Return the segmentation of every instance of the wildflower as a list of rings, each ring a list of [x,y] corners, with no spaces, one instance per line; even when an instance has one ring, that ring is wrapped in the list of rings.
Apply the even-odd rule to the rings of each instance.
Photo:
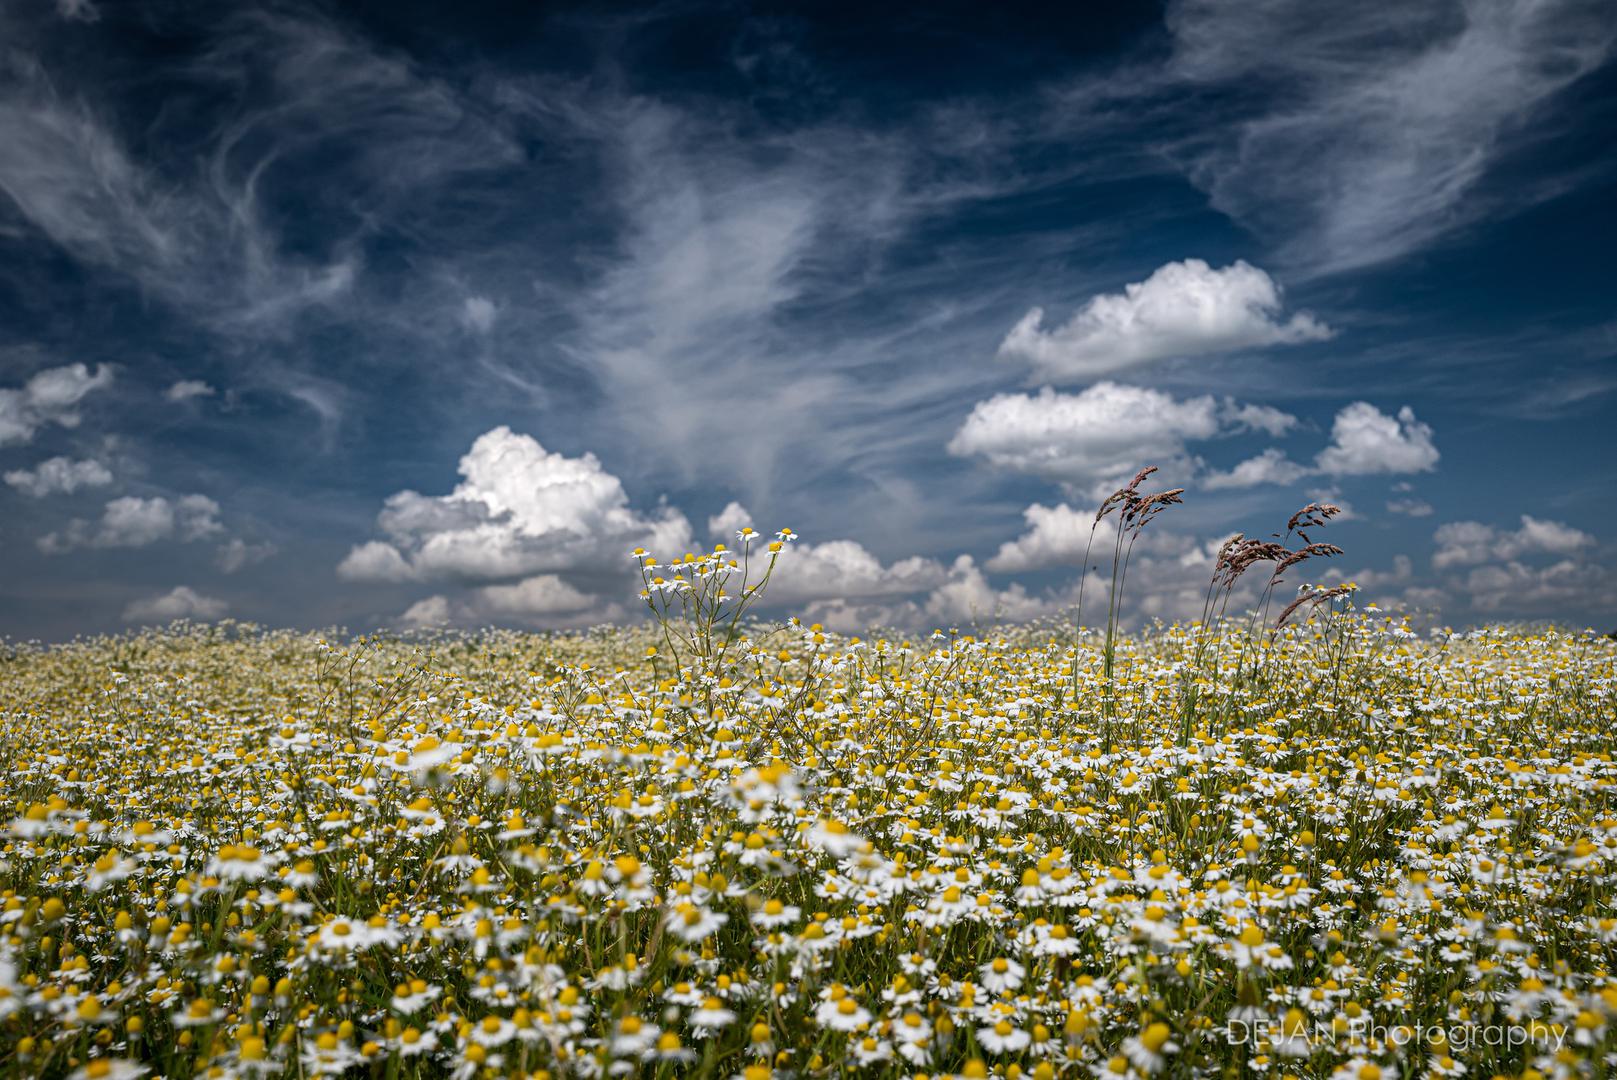
[[[716,1031],[722,1029],[735,1021],[736,1015],[733,1011],[726,1009],[720,999],[710,996],[704,1000],[702,1006],[690,1014],[689,1021],[695,1028]]]
[[[95,1058],[69,1075],[72,1080],[137,1080],[149,1071],[147,1067],[136,1062],[121,1059],[105,1058]]]
[[[997,994],[1016,991],[1021,985],[1027,970],[1021,965],[1002,956],[978,968],[983,987],[991,993]]]
[[[699,942],[717,932],[728,920],[728,915],[710,910],[692,902],[685,902],[676,906],[668,915],[665,922],[671,933],[687,943]]]
[[[784,904],[780,900],[771,898],[752,914],[751,918],[755,925],[765,929],[773,929],[794,924],[801,918],[801,909],[795,905]]]
[[[1238,969],[1254,968],[1282,969],[1291,967],[1291,960],[1282,947],[1267,941],[1261,928],[1250,922],[1231,946]]]
[[[622,1018],[610,1043],[610,1050],[614,1057],[637,1059],[645,1058],[653,1054],[662,1033],[658,1028],[633,1015],[629,1015]]]
[[[1031,1042],[1031,1036],[1027,1032],[1015,1027],[1009,1020],[1002,1019],[995,1024],[980,1028],[977,1033],[979,1043],[992,1054],[1018,1053]]]
[[[1178,1045],[1171,1041],[1171,1030],[1168,1025],[1159,1021],[1150,1024],[1137,1035],[1124,1041],[1124,1055],[1141,1073],[1154,1074],[1166,1066],[1168,1056],[1179,1050]]]
[[[821,1026],[835,1031],[850,1032],[862,1029],[871,1023],[872,1017],[869,1011],[865,1009],[839,985],[816,1009],[815,1016],[817,1023]]]
[[[392,1049],[402,1057],[406,1059],[430,1053],[438,1047],[438,1036],[431,1030],[424,1032],[412,1025],[404,1028],[392,1043]]]
[[[688,1064],[696,1059],[696,1054],[682,1044],[676,1033],[665,1032],[659,1036],[652,1053],[656,1060],[678,1064]]]
[[[836,858],[841,858],[855,853],[865,846],[866,841],[854,833],[844,824],[835,820],[824,820],[810,830],[807,837],[809,843]]]

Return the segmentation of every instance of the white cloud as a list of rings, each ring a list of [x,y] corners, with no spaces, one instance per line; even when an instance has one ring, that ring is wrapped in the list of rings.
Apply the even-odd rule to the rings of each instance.
[[[521,150],[502,128],[445,83],[318,12],[230,5],[209,21],[204,47],[187,56],[185,67],[197,93],[226,92],[251,84],[256,91],[221,118],[184,168],[160,168],[142,155],[149,125],[136,123],[129,138],[114,120],[126,111],[120,101],[106,106],[64,89],[83,83],[16,49],[0,86],[0,189],[35,232],[79,261],[124,275],[144,293],[212,326],[235,332],[282,332],[298,315],[355,293],[364,235],[406,192],[422,196],[471,171],[516,162]],[[318,153],[323,183],[340,185],[359,212],[335,221],[317,252],[285,241],[270,208],[310,174],[305,165]],[[58,0],[83,13],[95,9],[81,0]],[[352,150],[335,160],[324,149],[340,145]]]
[[[1617,610],[1617,592],[1605,567],[1591,565],[1572,559],[1562,559],[1548,566],[1533,567],[1514,560],[1503,564],[1475,567],[1463,579],[1463,593],[1477,611],[1519,613],[1570,608],[1606,612]]]
[[[402,627],[484,626],[490,623],[517,624],[554,629],[624,622],[629,613],[616,601],[581,591],[553,574],[534,576],[515,583],[481,587],[453,596],[438,594],[417,601],[394,621]]]
[[[111,500],[105,506],[99,523],[94,525],[83,519],[74,519],[63,532],[46,534],[37,545],[45,554],[61,554],[79,547],[104,548],[139,548],[172,538],[187,542],[208,538],[223,531],[218,519],[219,505],[207,496],[192,494],[173,500],[163,496],[150,497],[126,496]]]
[[[1029,595],[1019,583],[998,591],[991,586],[969,555],[960,555],[950,568],[948,579],[933,590],[921,606],[928,619],[941,626],[962,624],[980,625],[1004,622],[1024,622],[1045,613],[1049,608],[1048,601]]]
[[[933,585],[880,598],[835,599],[831,593],[810,605],[806,617],[843,631],[862,632],[876,626],[912,627],[970,626],[1073,616],[1093,514],[1064,504],[1049,507],[1036,504],[1024,511],[1027,528],[1023,535],[1002,545],[983,568],[968,556],[960,556],[946,569],[932,563]],[[1121,618],[1132,626],[1147,618],[1193,618],[1201,615],[1216,552],[1224,537],[1201,540],[1185,534],[1148,529],[1133,550]],[[1104,615],[1115,525],[1108,519],[1097,527],[1087,575],[1085,624],[1091,627]],[[1064,583],[1035,594],[1017,582],[997,589],[984,572],[1017,573],[1058,567],[1075,571]],[[1247,581],[1237,590],[1230,610],[1237,612],[1257,599],[1256,584]]]
[[[710,517],[707,523],[709,536],[721,542],[731,542],[741,528],[754,526],[750,512],[738,502],[731,501],[717,514]]]
[[[692,547],[692,531],[686,517],[668,506],[646,514],[632,509],[621,483],[591,453],[575,458],[546,451],[535,439],[501,426],[480,436],[458,465],[463,481],[447,496],[429,496],[406,490],[387,498],[377,522],[388,538],[357,545],[337,568],[341,577],[367,581],[442,580],[493,582],[556,572],[584,572],[617,580],[628,571],[627,553],[639,545],[670,558]]]
[[[1434,534],[1437,550],[1433,557],[1433,565],[1439,569],[1497,561],[1513,560],[1529,554],[1572,555],[1594,545],[1596,539],[1590,534],[1563,523],[1536,518],[1523,514],[1520,529],[1505,531],[1477,521],[1450,522],[1439,527]]]
[[[398,619],[399,624],[408,629],[418,629],[447,626],[453,623],[454,616],[449,599],[442,595],[434,595],[413,603]]]
[[[1035,394],[1001,394],[976,404],[947,447],[956,456],[980,455],[1000,468],[1052,478],[1087,494],[1103,492],[1144,464],[1159,464],[1165,475],[1186,477],[1200,466],[1189,454],[1188,443],[1251,431],[1279,436],[1297,427],[1296,417],[1277,409],[1203,396],[1180,399],[1162,391],[1102,381],[1074,395],[1044,387]],[[1439,458],[1430,426],[1418,420],[1408,406],[1392,417],[1362,401],[1341,408],[1334,419],[1331,442],[1317,454],[1313,467],[1295,462],[1282,450],[1271,446],[1227,471],[1209,471],[1199,485],[1214,490],[1289,483],[1314,475],[1337,476],[1431,471]]]
[[[460,314],[460,318],[463,326],[475,333],[486,334],[493,330],[498,314],[498,309],[492,301],[483,296],[467,296],[463,302]]]
[[[1312,474],[1313,470],[1290,460],[1286,453],[1276,448],[1268,448],[1256,456],[1241,462],[1227,472],[1212,472],[1201,479],[1198,486],[1211,490],[1249,487],[1266,484],[1288,484]]]
[[[396,546],[384,541],[368,541],[354,546],[338,565],[337,570],[338,576],[346,580],[373,582],[404,582],[416,579],[416,572]]]
[[[1260,431],[1277,438],[1296,428],[1299,422],[1296,417],[1274,407],[1250,404],[1239,405],[1227,400],[1221,408],[1221,418],[1238,431]]]
[[[935,560],[918,557],[903,558],[886,565],[860,544],[851,540],[834,540],[816,544],[799,542],[788,546],[780,558],[766,594],[769,602],[775,604],[837,598],[852,600],[911,594],[943,583],[948,575],[946,569]]]
[[[1136,626],[1147,619],[1201,619],[1216,556],[1226,537],[1200,538],[1154,527],[1143,534],[1129,559],[1129,571],[1121,603],[1121,618],[1127,626]],[[1092,559],[1083,597],[1083,624],[1091,629],[1104,623],[1111,573],[1111,551]],[[1241,580],[1232,594],[1227,609],[1232,615],[1249,610],[1258,598],[1261,580],[1269,579],[1266,566]],[[1080,583],[1075,580],[1060,595],[1065,607],[1076,601]]]
[[[1413,560],[1406,554],[1396,554],[1393,558],[1392,570],[1364,569],[1355,573],[1341,575],[1342,580],[1353,582],[1370,593],[1409,583],[1413,577]],[[1370,594],[1366,599],[1378,602],[1382,597]]]
[[[1450,598],[1446,589],[1433,584],[1417,584],[1413,560],[1407,554],[1393,555],[1390,569],[1364,568],[1355,572],[1338,574],[1332,573],[1324,578],[1325,583],[1351,582],[1360,588],[1355,602],[1361,610],[1371,603],[1384,610],[1411,613],[1419,612],[1431,617],[1449,604]]]
[[[252,544],[239,537],[235,537],[219,547],[215,555],[215,565],[224,573],[229,574],[234,573],[247,566],[255,564],[274,555],[278,549],[276,545],[268,542]]]
[[[93,459],[73,460],[61,455],[44,461],[31,470],[11,470],[4,474],[5,482],[28,496],[38,498],[58,493],[70,494],[81,489],[106,486],[112,482],[112,473],[100,462]]]
[[[1434,508],[1427,501],[1413,497],[1403,497],[1388,500],[1386,506],[1387,512],[1410,517],[1426,517],[1434,514]]]
[[[999,572],[1020,572],[1060,566],[1079,567],[1087,550],[1109,554],[1114,535],[1112,519],[1104,519],[1097,526],[1094,509],[1081,510],[1062,503],[1055,506],[1030,505],[1023,511],[1028,530],[1017,539],[1004,543],[985,565],[989,570]]]
[[[170,536],[175,532],[176,523],[174,506],[164,497],[145,498],[126,496],[108,502],[104,510],[100,528],[90,542],[93,547],[143,547]]]
[[[1502,529],[1476,521],[1449,522],[1435,530],[1433,565],[1438,570],[1466,570],[1447,581],[1449,589],[1477,612],[1519,615],[1573,610],[1592,614],[1617,611],[1617,583],[1602,563],[1584,558],[1597,542],[1595,536],[1564,523],[1522,515],[1517,529]],[[1533,557],[1553,559],[1547,565],[1532,565]]]
[[[602,606],[599,599],[574,588],[555,575],[547,574],[528,578],[514,584],[488,586],[477,591],[483,607],[493,612],[505,614],[548,616],[574,613]]]
[[[912,631],[936,628],[958,627],[969,630],[999,623],[1025,622],[1060,608],[1062,601],[1054,594],[1032,596],[1019,584],[995,590],[969,555],[961,555],[952,564],[933,588],[925,593],[882,599],[853,599],[838,597],[817,600],[808,606],[804,618],[844,633],[865,633],[889,627]]]
[[[196,398],[211,396],[216,393],[216,389],[205,381],[189,379],[177,381],[168,387],[164,396],[170,402],[182,402]]]
[[[956,456],[980,455],[1000,468],[1049,477],[1079,488],[1129,477],[1144,464],[1157,464],[1167,472],[1187,472],[1190,467],[1185,444],[1260,426],[1266,428],[1282,425],[1278,410],[1258,409],[1207,396],[1179,399],[1160,391],[1102,381],[1074,395],[1043,388],[1036,394],[1002,394],[976,404],[947,447]]]
[[[51,423],[70,428],[77,426],[81,420],[76,406],[89,394],[111,384],[113,377],[112,368],[99,365],[93,375],[83,362],[39,371],[18,389],[0,389],[0,446],[29,443],[40,428]]]
[[[1086,380],[1162,359],[1226,352],[1245,348],[1302,343],[1327,339],[1334,332],[1307,313],[1298,313],[1281,322],[1281,289],[1266,272],[1241,261],[1219,270],[1196,258],[1163,265],[1144,281],[1126,285],[1123,293],[1096,295],[1065,324],[1053,330],[1043,329],[1044,310],[1034,307],[1011,331],[999,348],[1000,356],[1030,362],[1038,376],[1056,381]]]
[[[218,619],[229,608],[225,601],[200,594],[187,586],[177,586],[168,593],[133,601],[123,611],[123,620],[134,623],[158,623],[183,618],[206,620]]]
[[[1337,506],[1338,512],[1331,520],[1338,524],[1358,519],[1359,516],[1351,502],[1344,496],[1340,487],[1333,485],[1323,487],[1317,487],[1306,492],[1306,497],[1309,502]]]
[[[1367,402],[1359,401],[1350,404],[1339,411],[1334,420],[1331,443],[1315,457],[1317,466],[1322,473],[1334,476],[1386,473],[1413,473],[1431,471],[1440,458],[1430,426],[1418,420],[1410,406],[1403,406],[1395,417],[1386,414]]]
[[[1539,191],[1513,184],[1506,200],[1479,199],[1477,185],[1496,161],[1557,129],[1553,103],[1558,93],[1603,63],[1611,52],[1617,23],[1602,0],[1357,4],[1337,6],[1326,19],[1316,5],[1290,0],[1179,0],[1168,7],[1167,23],[1175,44],[1170,74],[1196,85],[1231,90],[1233,99],[1254,104],[1253,112],[1228,128],[1199,126],[1179,152],[1192,180],[1209,192],[1213,206],[1280,244],[1279,258],[1319,273],[1372,264],[1415,250],[1495,209],[1520,208],[1559,189],[1556,176]]]

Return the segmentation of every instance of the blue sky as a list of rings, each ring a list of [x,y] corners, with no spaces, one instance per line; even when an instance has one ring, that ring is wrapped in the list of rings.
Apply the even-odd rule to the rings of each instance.
[[[1349,508],[1330,533],[1347,552],[1322,578],[1358,580],[1367,598],[1460,625],[1510,617],[1617,626],[1614,525],[1617,309],[1607,254],[1617,240],[1616,25],[1602,2],[1362,4],[1332,11],[1275,0],[1187,0],[1160,6],[933,5],[906,13],[869,5],[189,4],[6,0],[0,22],[0,634],[55,639],[186,616],[305,626],[578,625],[635,616],[627,550],[642,544],[675,554],[748,523],[803,535],[774,592],[781,607],[837,626],[953,624],[1054,614],[1070,602],[1096,498],[1146,463],[1189,493],[1143,545],[1129,588],[1140,615],[1198,612],[1211,549],[1235,530],[1263,536],[1315,498]]]

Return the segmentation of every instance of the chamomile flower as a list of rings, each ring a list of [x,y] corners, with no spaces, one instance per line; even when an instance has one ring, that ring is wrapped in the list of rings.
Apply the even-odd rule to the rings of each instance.
[[[821,1026],[838,1032],[850,1032],[862,1029],[871,1024],[872,1014],[841,986],[836,986],[815,1011],[815,1020]]]
[[[764,929],[776,929],[797,923],[801,918],[802,912],[798,906],[787,904],[775,898],[770,898],[751,914],[751,921],[757,926]]]
[[[665,924],[673,935],[688,943],[699,942],[711,936],[724,926],[728,919],[726,914],[709,909],[693,902],[686,901],[677,905],[665,918]]]
[[[977,1032],[978,1043],[990,1053],[997,1055],[1018,1053],[1027,1047],[1031,1040],[1029,1033],[1017,1027],[1009,1019],[1001,1019],[997,1023],[980,1028]]]

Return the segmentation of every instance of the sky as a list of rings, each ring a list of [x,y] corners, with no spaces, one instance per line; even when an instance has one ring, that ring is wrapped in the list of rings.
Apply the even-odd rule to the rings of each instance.
[[[1457,627],[1518,618],[1617,628],[1617,286],[1608,254],[1617,244],[1617,22],[1605,0],[1313,4],[1278,0],[1052,5],[230,3],[0,0],[0,636],[51,641],[186,618],[304,627],[579,626],[640,618],[631,549],[670,555],[788,526],[799,534],[769,591],[771,609],[844,629],[969,625],[1055,616],[1071,606],[1098,500],[1148,464],[1185,496],[1139,540],[1125,598],[1132,619],[1198,615],[1217,546],[1234,532],[1267,537],[1313,500],[1344,508],[1322,536],[1345,551],[1285,584],[1357,582],[1359,600]]]

